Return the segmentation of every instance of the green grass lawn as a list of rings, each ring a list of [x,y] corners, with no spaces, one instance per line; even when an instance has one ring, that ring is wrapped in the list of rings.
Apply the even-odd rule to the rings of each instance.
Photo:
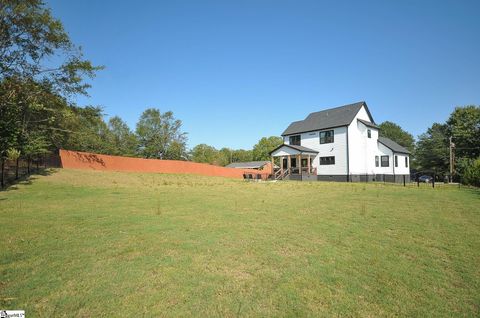
[[[82,317],[111,316],[361,316],[472,317],[480,315],[480,191],[448,186],[418,188],[379,184],[306,182],[248,183],[238,180],[193,176],[61,170],[46,176],[36,176],[27,184],[22,184],[0,193],[0,309],[25,309],[27,317],[76,316]]]

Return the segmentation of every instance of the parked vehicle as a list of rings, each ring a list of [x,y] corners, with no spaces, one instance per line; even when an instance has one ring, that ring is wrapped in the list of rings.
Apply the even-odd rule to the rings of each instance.
[[[423,175],[421,176],[420,176],[418,180],[420,181],[418,182],[422,182],[427,183],[431,182],[432,178],[431,176]]]

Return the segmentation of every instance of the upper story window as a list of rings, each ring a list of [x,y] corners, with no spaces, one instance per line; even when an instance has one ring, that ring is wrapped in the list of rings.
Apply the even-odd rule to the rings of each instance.
[[[371,130],[369,129],[368,128],[367,133],[368,138],[371,138]]]
[[[300,146],[301,144],[301,136],[299,135],[293,135],[295,136],[290,136],[289,139],[289,144],[292,145],[296,145]]]
[[[389,167],[389,156],[387,155],[385,156],[381,156],[381,167]]]
[[[395,167],[398,167],[398,157],[396,154],[394,157],[395,165]]]
[[[405,157],[405,167],[408,167],[408,157]]]
[[[327,130],[329,131],[324,131],[320,132],[320,144],[333,143],[334,141],[334,130]]]
[[[320,165],[334,165],[335,163],[335,157],[333,156],[329,156],[327,157],[320,157]]]
[[[375,167],[379,167],[379,156],[375,156]]]

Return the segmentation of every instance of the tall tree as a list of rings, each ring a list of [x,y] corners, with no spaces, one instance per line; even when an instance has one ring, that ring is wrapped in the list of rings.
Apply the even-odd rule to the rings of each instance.
[[[80,151],[90,152],[104,154],[115,154],[114,136],[103,119],[102,109],[98,107],[86,106],[88,107],[72,107],[72,112],[65,130],[69,131],[66,140],[63,144],[63,148]]]
[[[184,141],[177,140],[173,140],[169,145],[166,151],[165,158],[165,159],[174,160],[180,160],[185,161],[189,159],[189,156],[186,149],[186,145]]]
[[[264,137],[260,139],[258,143],[254,145],[252,153],[253,160],[259,160],[257,161],[266,160],[270,160],[270,155],[269,153],[274,149],[283,143],[283,139],[280,137],[276,136],[273,136],[269,137]]]
[[[206,144],[199,144],[192,149],[191,154],[192,161],[200,163],[218,164],[217,159],[218,161],[218,150],[212,146],[210,146]]]
[[[217,157],[217,161],[219,165],[224,166],[225,166],[231,163],[233,159],[233,150],[226,147],[222,147],[218,152]]]
[[[9,78],[15,78],[31,80],[41,83],[49,83],[55,91],[59,91],[70,94],[86,94],[86,89],[91,86],[83,81],[84,76],[93,77],[101,67],[96,67],[83,58],[81,48],[74,45],[65,31],[60,20],[54,18],[42,0],[1,0],[0,5],[0,79]]]
[[[464,107],[456,107],[450,116],[446,123],[446,135],[453,138],[452,139],[455,145],[455,151],[456,157],[474,159],[480,157],[480,106],[469,105]]]
[[[130,129],[126,123],[118,116],[113,116],[115,117],[110,118],[108,123],[108,127],[112,135],[113,140],[112,141],[114,147],[112,155],[135,156],[137,151],[137,140],[135,135]]]
[[[448,140],[446,133],[447,129],[446,125],[435,123],[428,129],[427,132],[419,136],[415,153],[416,163],[419,169],[424,170],[432,170],[438,173],[446,173],[448,170],[449,159]]]
[[[236,149],[237,150],[233,150],[232,157],[232,162],[245,162],[252,161],[253,159],[253,154],[252,150]]]
[[[186,142],[187,138],[185,133],[181,131],[182,122],[174,117],[171,111],[161,113],[158,109],[150,108],[143,112],[137,124],[136,131],[139,143],[139,153],[146,158],[169,159],[180,159],[186,157]]]
[[[24,155],[28,157],[35,155],[53,147],[52,143],[55,130],[59,131],[58,123],[63,116],[65,104],[60,96],[69,97],[75,94],[85,94],[89,86],[84,80],[85,76],[92,78],[101,67],[95,67],[88,61],[84,59],[80,48],[73,45],[59,20],[54,18],[41,0],[1,0],[0,5],[0,125],[1,132],[0,149],[1,160],[5,159],[7,146],[12,145]]]
[[[390,139],[412,152],[414,151],[415,143],[414,137],[409,133],[401,128],[398,124],[389,121],[385,121],[379,125],[379,135]]]
[[[18,141],[20,134],[20,119],[15,93],[11,88],[9,82],[5,80],[0,82],[0,156],[2,160],[6,158],[7,150],[18,146]]]
[[[5,78],[0,83],[0,144],[3,159],[9,146],[19,150],[21,155],[29,161],[46,153],[57,145],[61,130],[59,124],[68,106],[64,98],[52,91],[48,83],[38,83],[32,80],[20,80],[13,78]],[[35,98],[30,98],[31,92],[35,92]]]

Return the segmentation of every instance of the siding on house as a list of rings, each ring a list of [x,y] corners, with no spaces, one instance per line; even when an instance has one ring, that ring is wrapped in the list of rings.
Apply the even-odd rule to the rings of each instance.
[[[393,174],[393,154],[392,150],[380,143],[378,143],[378,150],[375,154],[379,156],[379,167],[376,168],[375,171],[376,174]],[[381,156],[385,156],[383,155],[388,155],[389,157],[389,166],[387,167],[382,167],[381,164]],[[373,158],[374,163],[375,159]]]
[[[368,173],[369,159],[371,157],[372,149],[376,148],[376,139],[378,134],[373,134],[373,128],[372,130],[372,139],[367,139],[367,127],[356,120],[359,119],[370,121],[370,117],[364,107],[362,106],[352,122],[348,127],[349,145],[349,170],[350,174],[364,174]],[[367,147],[368,144],[371,147]]]
[[[346,127],[338,127],[335,128],[311,132],[301,133],[301,146],[303,146],[315,150],[319,152],[317,156],[313,157],[312,166],[317,168],[317,175],[327,175],[346,174],[347,169],[346,166],[347,161],[346,154]],[[320,131],[333,130],[334,132],[334,143],[320,144]],[[326,157],[329,156],[335,156],[335,165],[320,165],[320,157]],[[285,144],[289,144],[289,139],[287,135]]]
[[[398,167],[394,167],[394,174],[397,175],[410,174],[410,164],[408,155],[404,154],[396,153],[394,154],[398,156]],[[408,167],[405,166],[405,158],[407,158],[408,162]]]

